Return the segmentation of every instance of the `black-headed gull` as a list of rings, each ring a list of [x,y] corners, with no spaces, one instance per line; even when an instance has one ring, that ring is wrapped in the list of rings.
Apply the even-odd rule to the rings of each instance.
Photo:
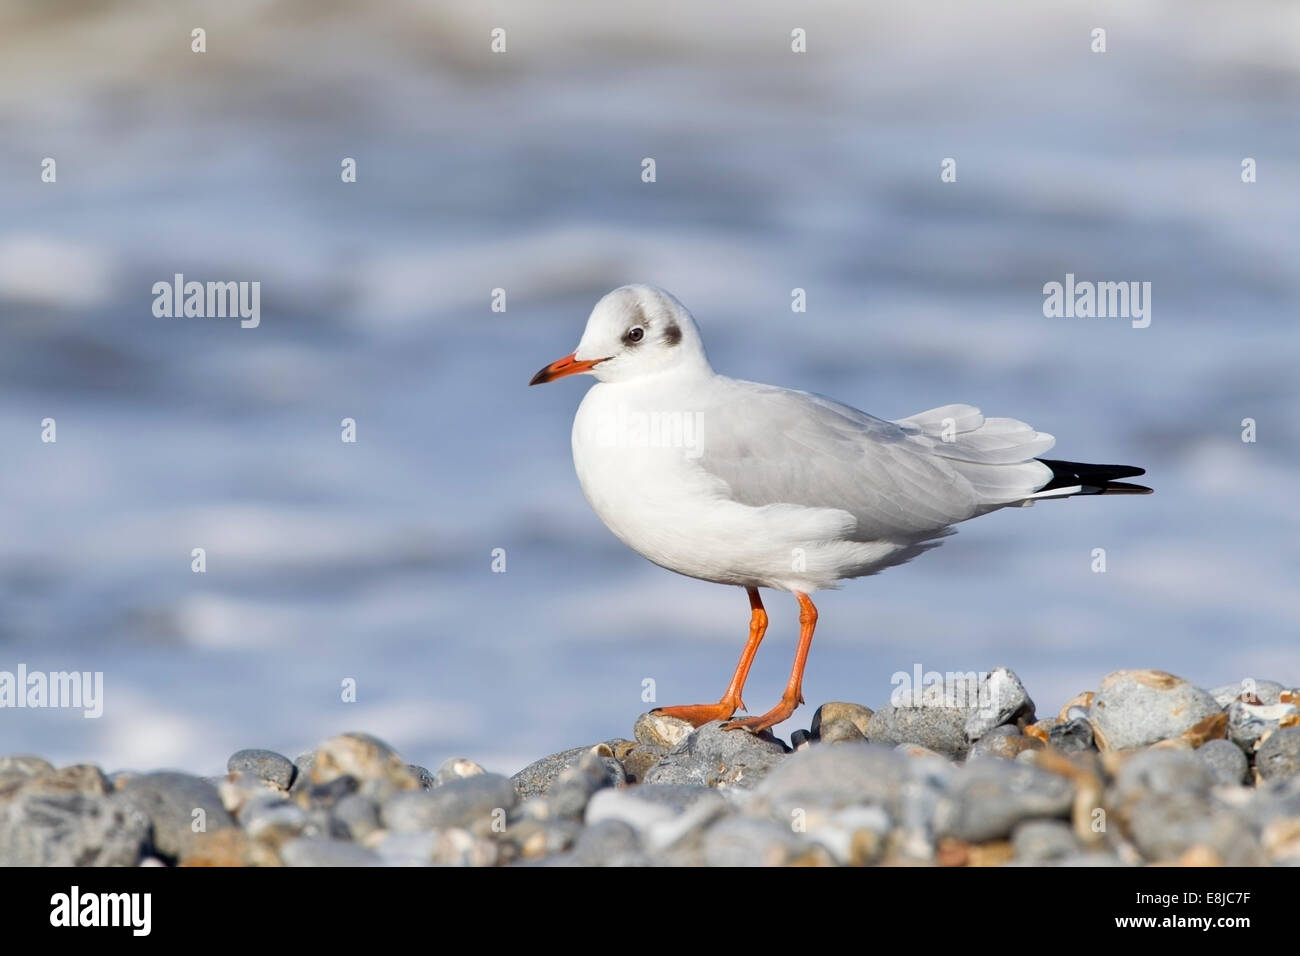
[[[660,708],[659,712],[698,724],[728,719],[745,707],[741,697],[748,671],[768,623],[758,588],[790,591],[799,601],[801,630],[794,664],[780,704],[761,716],[732,721],[724,726],[760,731],[786,720],[803,701],[800,684],[818,613],[808,593],[905,562],[938,543],[952,525],[1001,508],[1081,494],[1148,493],[1150,489],[1116,480],[1145,473],[1137,467],[1072,463],[1039,458],[1056,440],[1015,419],[986,417],[969,405],[948,405],[892,422],[810,393],[728,378],[711,369],[694,317],[670,293],[633,284],[608,293],[594,307],[576,351],[540,370],[530,385],[584,372],[600,381],[586,393],[573,423],[572,450],[579,483],[596,514],[620,540],[650,561],[683,575],[746,588],[751,606],[750,635],[730,683],[719,703]]]

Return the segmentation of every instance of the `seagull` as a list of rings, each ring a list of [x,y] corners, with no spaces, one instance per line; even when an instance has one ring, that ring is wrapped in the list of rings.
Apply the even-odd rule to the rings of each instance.
[[[1146,473],[1132,466],[1086,464],[1040,458],[1056,440],[1016,419],[987,417],[970,405],[952,404],[890,422],[816,394],[734,379],[713,371],[693,315],[673,295],[649,285],[627,285],[605,295],[593,308],[576,351],[540,369],[530,386],[582,373],[598,379],[580,404],[572,429],[572,452],[579,484],[596,515],[625,545],[661,567],[687,576],[746,589],[751,611],[748,639],[729,684],[718,703],[663,707],[655,712],[699,726],[711,721],[757,733],[788,719],[802,702],[803,675],[818,615],[810,594],[905,562],[938,545],[955,524],[1002,508],[1079,495],[1146,494],[1152,489],[1118,480]],[[778,705],[761,715],[731,720],[744,707],[743,687],[769,622],[759,588],[791,592],[799,604],[800,633],[791,674]]]

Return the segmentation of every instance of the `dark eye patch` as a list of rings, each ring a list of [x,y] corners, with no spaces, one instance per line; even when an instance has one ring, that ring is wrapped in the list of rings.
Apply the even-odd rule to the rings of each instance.
[[[680,327],[675,323],[670,323],[664,330],[664,340],[670,347],[678,345],[682,338],[682,333]]]

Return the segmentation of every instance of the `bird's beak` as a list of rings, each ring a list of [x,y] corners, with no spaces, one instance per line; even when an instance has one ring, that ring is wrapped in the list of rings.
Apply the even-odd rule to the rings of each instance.
[[[530,386],[550,382],[566,376],[590,371],[596,365],[607,360],[603,358],[590,360],[577,360],[575,352],[548,365],[535,374],[529,383]]]

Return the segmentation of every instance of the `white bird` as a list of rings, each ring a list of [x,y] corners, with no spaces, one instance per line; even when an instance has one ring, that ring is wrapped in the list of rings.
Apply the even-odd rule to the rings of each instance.
[[[817,617],[810,593],[908,561],[952,532],[951,525],[1005,507],[1079,494],[1148,493],[1151,489],[1114,480],[1145,473],[1142,468],[1039,460],[1056,439],[1012,418],[987,418],[971,405],[950,405],[889,422],[815,394],[733,379],[712,370],[694,317],[672,295],[650,286],[629,285],[607,294],[594,307],[576,351],[538,371],[530,386],[583,372],[598,379],[578,408],[572,432],[573,459],[582,490],[597,515],[622,542],[654,563],[683,575],[746,588],[752,609],[749,637],[727,691],[717,703],[660,708],[659,712],[699,725],[746,710],[741,697],[749,669],[768,624],[758,588],[792,591],[800,605],[801,632],[790,678],[779,704],[761,716],[732,721],[723,726],[761,731],[788,718],[802,701],[802,676]]]

